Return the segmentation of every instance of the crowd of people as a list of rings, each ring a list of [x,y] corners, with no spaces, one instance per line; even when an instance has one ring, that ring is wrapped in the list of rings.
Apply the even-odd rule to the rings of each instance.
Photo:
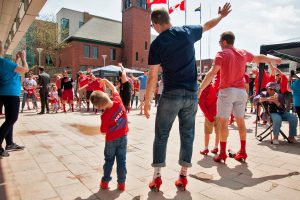
[[[127,135],[129,131],[127,114],[133,107],[134,100],[136,109],[140,109],[140,113],[150,118],[151,103],[154,98],[157,109],[155,123],[155,136],[153,144],[153,160],[152,165],[154,169],[153,178],[149,184],[150,188],[159,191],[162,181],[161,168],[166,166],[167,144],[171,128],[176,117],[179,119],[180,149],[178,161],[180,166],[178,179],[174,182],[176,186],[185,190],[188,183],[188,168],[192,167],[192,159],[195,130],[195,118],[199,106],[205,115],[204,130],[204,149],[199,152],[205,156],[210,152],[217,155],[212,159],[217,162],[226,161],[228,155],[226,150],[228,134],[228,124],[236,122],[240,138],[240,149],[234,156],[234,160],[245,161],[248,157],[246,149],[246,127],[244,119],[248,100],[251,104],[251,112],[257,112],[256,124],[262,119],[262,123],[266,124],[268,120],[260,115],[266,107],[273,125],[273,144],[279,144],[278,138],[282,120],[288,120],[290,128],[288,140],[296,144],[298,118],[289,111],[294,108],[299,118],[300,104],[300,79],[294,72],[288,77],[274,65],[281,63],[281,59],[262,55],[254,55],[246,50],[238,49],[234,46],[235,36],[230,30],[221,34],[219,42],[221,49],[216,56],[212,67],[203,79],[198,89],[194,43],[200,40],[203,34],[214,27],[231,12],[231,6],[228,2],[218,10],[218,16],[201,25],[177,27],[172,26],[168,12],[163,9],[154,10],[151,14],[152,27],[160,34],[152,43],[149,52],[149,71],[145,71],[143,75],[138,77],[128,74],[121,63],[118,80],[114,83],[104,78],[95,77],[89,70],[86,74],[80,71],[76,80],[70,77],[67,71],[57,76],[54,83],[50,83],[50,77],[43,67],[39,67],[39,75],[28,74],[22,85],[24,90],[21,111],[23,112],[27,100],[32,99],[34,109],[38,110],[37,99],[41,101],[41,109],[39,114],[61,111],[67,113],[67,103],[71,112],[75,111],[73,100],[77,100],[77,110],[81,111],[86,104],[86,112],[92,111],[96,112],[101,111],[101,125],[100,130],[105,137],[103,176],[100,183],[101,189],[108,189],[115,159],[117,164],[117,178],[119,190],[125,190],[126,172]],[[19,96],[21,91],[20,75],[28,71],[25,52],[18,52],[16,63],[0,57],[0,101],[5,107],[5,120],[0,129],[0,145],[6,138],[6,149],[0,148],[0,156],[8,156],[7,150],[25,148],[13,142],[13,126],[18,117],[20,100]],[[250,74],[246,73],[248,62],[269,64],[272,73],[263,72],[262,80],[259,80],[258,69],[252,70]],[[209,151],[209,140],[213,129],[216,135],[213,149]],[[158,81],[160,68],[162,72],[162,78]],[[293,108],[291,103],[293,98]]]

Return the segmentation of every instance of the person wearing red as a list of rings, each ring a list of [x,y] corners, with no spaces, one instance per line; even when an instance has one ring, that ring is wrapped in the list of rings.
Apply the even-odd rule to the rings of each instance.
[[[245,50],[236,49],[234,46],[235,36],[230,30],[221,34],[219,43],[223,51],[218,52],[215,58],[213,66],[207,74],[202,84],[199,92],[199,96],[210,83],[217,72],[220,71],[220,84],[217,103],[217,115],[218,131],[220,135],[220,154],[214,157],[214,161],[219,162],[223,160],[225,164],[227,157],[226,152],[226,148],[228,133],[228,120],[232,111],[234,114],[238,128],[240,137],[241,147],[240,149],[234,158],[237,160],[246,160],[247,156],[246,149],[246,128],[244,118],[246,101],[248,96],[245,87],[245,82],[244,77],[246,62],[267,63],[273,62],[278,64],[282,61],[278,58],[272,58],[262,55],[255,56]]]
[[[132,109],[134,98],[136,101],[136,110],[137,108],[138,102],[138,98],[139,94],[140,86],[139,80],[134,80],[133,82],[134,88],[133,86],[134,90],[131,98],[131,107]]]
[[[90,85],[92,89],[92,91],[100,91],[105,92],[106,88],[105,90],[105,84],[104,86],[102,82],[101,84],[101,80],[103,80],[101,78],[97,78],[92,74],[91,76]],[[99,110],[93,107],[93,112],[95,109],[95,113],[96,115],[98,111]]]
[[[285,104],[286,112],[290,112],[291,108],[292,94],[289,90],[288,92],[288,78],[281,70],[276,67],[274,67],[271,63],[270,65],[272,72],[272,73],[270,76],[270,82],[278,82],[276,83],[280,85],[280,94],[282,94],[284,98]]]
[[[65,71],[63,73],[63,79],[62,77],[61,81],[62,97],[63,111],[66,112],[66,106],[65,108],[66,101],[69,104],[72,110],[73,113],[74,111],[74,106],[73,101],[74,97],[73,90],[73,86],[74,84],[73,79],[68,77],[68,73],[69,72]]]
[[[104,150],[105,162],[103,166],[103,172],[104,174],[101,180],[100,185],[101,189],[108,189],[109,182],[112,178],[111,179],[111,174],[115,158],[117,163],[117,174],[118,190],[125,190],[126,172],[127,174],[126,165],[127,143],[127,134],[129,130],[128,125],[128,121],[125,108],[123,104],[120,96],[113,84],[106,79],[102,79],[101,83],[107,86],[112,92],[112,99],[109,98],[108,94],[98,90],[93,92],[90,97],[92,103],[96,109],[105,110],[101,116],[101,125],[100,129],[101,133],[106,135],[105,140],[105,148]]]
[[[204,141],[204,146],[205,146],[204,150],[203,150],[199,152],[203,155],[207,155],[209,151],[208,147],[209,143],[210,135],[214,129],[216,134],[215,143],[214,149],[210,152],[216,154],[218,153],[219,135],[217,131],[217,126],[215,119],[217,111],[217,93],[218,89],[215,85],[211,83],[202,92],[198,102],[201,109],[205,117],[204,130],[204,136],[205,134]]]
[[[91,78],[93,74],[91,73],[90,72],[87,76],[88,80],[88,82],[85,87],[86,87],[86,98],[87,108],[87,112],[89,112],[90,108],[90,97],[93,91],[93,87]]]
[[[61,75],[56,75],[56,79],[55,82],[57,89],[59,99],[58,100],[58,104],[60,108],[61,105],[62,94],[61,87]]]
[[[87,96],[86,95],[86,87],[84,87],[87,83],[88,85],[88,77],[84,75],[82,71],[79,71],[78,74],[79,74],[78,81],[78,94],[79,92],[78,97],[78,111],[81,111],[81,105],[83,97]]]

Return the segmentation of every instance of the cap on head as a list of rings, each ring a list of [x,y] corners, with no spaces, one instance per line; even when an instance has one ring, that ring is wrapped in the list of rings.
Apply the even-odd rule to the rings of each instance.
[[[269,82],[266,86],[266,88],[270,88],[276,90],[280,87],[279,86],[276,82]]]

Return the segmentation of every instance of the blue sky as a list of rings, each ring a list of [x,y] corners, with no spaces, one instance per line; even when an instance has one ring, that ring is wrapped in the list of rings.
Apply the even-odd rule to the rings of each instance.
[[[209,19],[217,15],[218,6],[222,5],[226,2],[232,3],[232,12],[226,18],[222,20],[218,26],[211,31],[203,34],[201,42],[202,58],[214,58],[215,54],[220,50],[218,43],[220,34],[225,31],[231,30],[235,33],[236,37],[235,47],[245,49],[255,54],[259,54],[259,48],[261,44],[279,43],[296,37],[300,41],[300,0],[274,0],[270,1],[262,0],[233,0],[229,1],[219,0],[187,0],[187,24],[200,24],[200,18],[199,12],[194,12],[195,8],[199,7],[201,1],[202,6],[202,24]],[[39,15],[51,14],[55,14],[63,7],[81,11],[85,11],[92,14],[118,20],[121,20],[121,0],[47,0],[46,4]],[[176,11],[170,15],[173,26],[184,25],[184,12],[180,11]],[[200,44],[199,42],[195,44],[197,60],[200,56]],[[170,6],[175,5],[182,0],[170,0]],[[153,8],[158,7],[168,7],[161,5],[154,5]]]

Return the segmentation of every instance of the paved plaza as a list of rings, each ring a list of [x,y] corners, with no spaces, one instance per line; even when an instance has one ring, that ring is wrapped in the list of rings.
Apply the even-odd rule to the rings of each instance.
[[[203,149],[203,127],[204,119],[202,113],[199,109],[197,115],[193,159],[193,166],[189,171],[187,191],[178,191],[174,184],[179,172],[178,157],[180,143],[178,129],[178,120],[174,123],[169,139],[167,155],[167,167],[162,169],[163,184],[160,192],[149,191],[148,184],[152,178],[153,170],[151,166],[152,158],[152,146],[154,135],[154,123],[156,109],[152,108],[152,117],[147,120],[144,116],[140,115],[138,110],[134,110],[128,115],[130,131],[128,137],[127,172],[126,191],[120,193],[117,188],[115,167],[112,174],[113,179],[110,183],[110,190],[99,190],[99,183],[102,175],[104,136],[99,134],[100,116],[92,113],[79,112],[38,115],[32,111],[25,111],[19,115],[19,119],[15,126],[15,143],[27,146],[24,151],[11,152],[9,157],[0,160],[1,200],[47,200],[75,200],[93,200],[128,199],[132,200],[145,199],[176,199],[180,200],[187,199],[228,199],[232,200],[253,199],[284,199],[293,200],[300,199],[300,144],[288,144],[282,141],[278,146],[271,145],[269,136],[264,142],[257,141],[254,136],[254,115],[246,114],[247,130],[247,142],[248,158],[246,163],[240,163],[231,158],[226,159],[226,164],[216,163],[212,160],[213,153],[205,156],[199,154],[199,150]],[[238,151],[240,145],[236,126],[230,126],[230,135],[227,147]],[[288,128],[285,123],[283,130],[288,134]],[[211,149],[213,144],[214,134],[212,134],[211,143]],[[2,123],[5,116],[1,116],[0,123]],[[266,128],[263,125],[260,129]]]

